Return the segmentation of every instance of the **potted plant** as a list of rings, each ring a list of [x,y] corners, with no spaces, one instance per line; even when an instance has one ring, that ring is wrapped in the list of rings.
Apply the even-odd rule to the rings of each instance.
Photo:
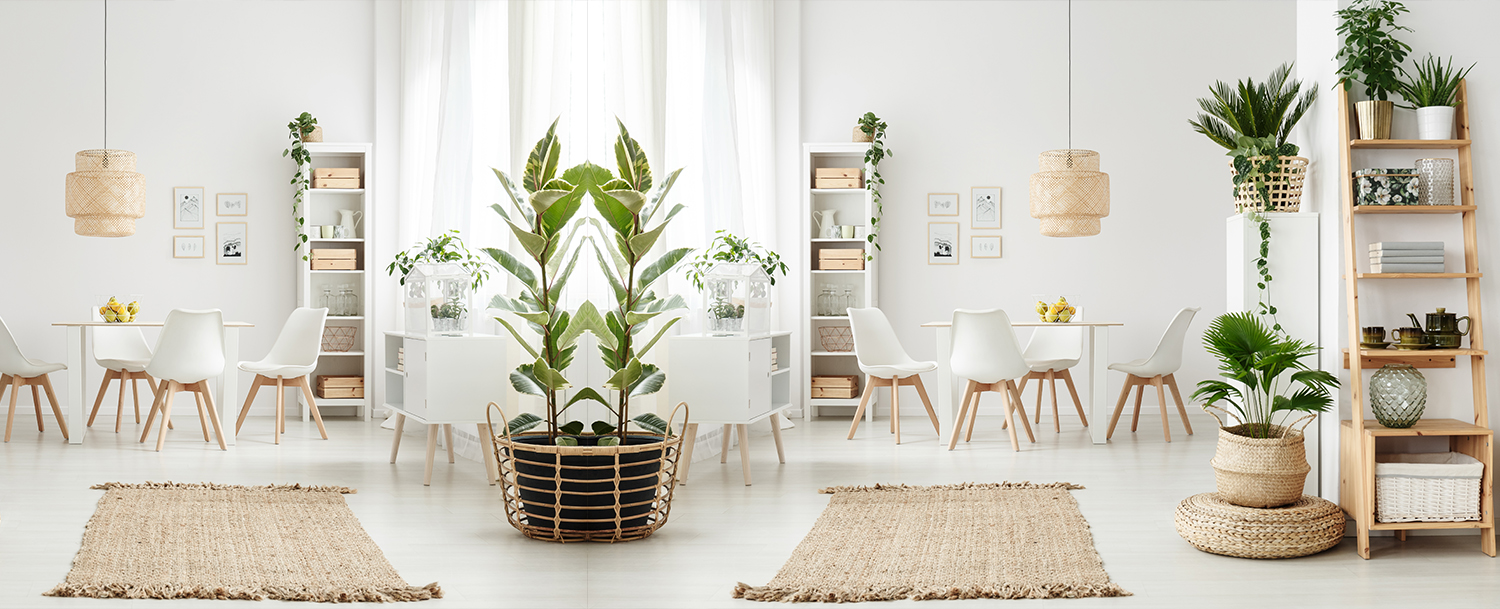
[[[1415,66],[1416,78],[1409,80],[1400,80],[1398,84],[1401,95],[1415,107],[1418,119],[1418,140],[1444,140],[1452,138],[1458,89],[1473,65],[1461,70],[1455,68],[1451,56],[1446,63],[1430,54]]]
[[[688,279],[698,291],[704,293],[709,302],[706,313],[711,322],[719,327],[705,328],[705,331],[721,331],[736,332],[742,330],[742,321],[745,314],[745,305],[733,303],[733,297],[723,289],[710,290],[703,279],[715,267],[721,264],[751,264],[759,266],[768,278],[771,286],[775,284],[775,275],[779,273],[784,276],[788,273],[788,267],[776,252],[764,248],[759,244],[736,236],[724,230],[718,230],[708,247],[688,263],[686,274]],[[721,289],[726,286],[714,286]]]
[[[304,146],[304,142],[322,142],[321,128],[317,126],[317,119],[306,111],[288,123],[290,146],[282,152],[284,157],[290,156],[298,166],[290,183],[295,188],[293,212],[295,237],[294,242],[294,251],[298,251],[310,239],[305,230],[305,219],[300,211],[306,189],[310,186],[310,174],[311,156]],[[308,260],[308,256],[304,254],[301,259]]]
[[[1226,149],[1230,158],[1236,211],[1276,211],[1297,212],[1300,207],[1300,196],[1309,160],[1297,155],[1300,149],[1287,141],[1293,129],[1317,98],[1316,84],[1303,91],[1300,80],[1289,80],[1292,64],[1283,64],[1274,70],[1263,84],[1248,78],[1235,84],[1218,81],[1210,89],[1212,96],[1197,100],[1202,111],[1189,123],[1193,129]]]
[[[460,231],[454,229],[433,238],[428,238],[424,244],[419,244],[406,251],[398,252],[393,260],[387,267],[388,275],[398,276],[400,284],[404,285],[406,276],[416,264],[429,263],[456,263],[473,276],[472,289],[477,290],[489,276],[489,266],[482,258],[468,250],[461,238]]]
[[[1330,407],[1333,399],[1329,390],[1339,387],[1338,378],[1327,371],[1311,369],[1302,360],[1317,353],[1317,346],[1279,334],[1266,326],[1254,312],[1227,313],[1214,319],[1204,337],[1205,347],[1219,362],[1222,380],[1201,380],[1191,398],[1204,400],[1204,409],[1220,421],[1219,443],[1213,462],[1219,494],[1235,505],[1260,508],[1291,504],[1299,499],[1309,470],[1301,429],[1296,429]],[[1238,424],[1230,426],[1212,410],[1223,412]],[[1287,423],[1284,414],[1305,413],[1302,417]],[[1228,404],[1228,410],[1215,404]]]
[[[1359,131],[1359,139],[1389,139],[1394,104],[1388,98],[1391,93],[1400,91],[1399,73],[1405,74],[1400,65],[1412,48],[1394,37],[1395,31],[1412,31],[1395,23],[1396,17],[1409,11],[1402,3],[1391,0],[1357,0],[1348,7],[1337,12],[1340,22],[1337,31],[1343,37],[1343,45],[1334,58],[1342,62],[1338,68],[1339,82],[1347,92],[1355,79],[1364,84],[1367,100],[1355,102]]]
[[[875,215],[870,218],[869,230],[866,239],[877,251],[881,249],[878,239],[880,221],[883,216],[883,207],[880,188],[885,183],[879,169],[879,165],[886,157],[893,156],[893,152],[885,145],[885,134],[887,125],[872,112],[867,112],[858,121],[855,131],[854,142],[870,142],[871,145],[865,154],[864,162],[871,170],[865,185],[876,207]],[[873,261],[873,255],[866,254],[866,261]]]

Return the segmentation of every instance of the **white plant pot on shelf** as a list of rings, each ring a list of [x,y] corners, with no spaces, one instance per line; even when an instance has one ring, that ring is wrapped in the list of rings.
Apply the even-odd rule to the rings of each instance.
[[[1452,139],[1455,120],[1455,106],[1431,106],[1417,108],[1418,126],[1418,140],[1443,140]]]

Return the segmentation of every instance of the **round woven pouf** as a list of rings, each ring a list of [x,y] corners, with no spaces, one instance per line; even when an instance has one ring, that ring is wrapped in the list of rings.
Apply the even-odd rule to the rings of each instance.
[[[1244,558],[1271,559],[1300,557],[1322,552],[1338,544],[1345,530],[1345,517],[1338,505],[1320,498],[1304,495],[1292,505],[1265,509],[1237,506],[1222,499],[1218,493],[1204,493],[1189,497],[1179,504],[1175,517],[1177,532],[1191,545],[1204,552]]]

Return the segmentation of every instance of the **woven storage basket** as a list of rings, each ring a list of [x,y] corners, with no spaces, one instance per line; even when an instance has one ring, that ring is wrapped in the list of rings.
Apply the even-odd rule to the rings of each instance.
[[[847,326],[824,326],[819,328],[819,337],[821,346],[825,351],[834,352],[849,352],[854,350],[854,341],[851,328]]]
[[[642,433],[629,433],[624,446],[559,446],[531,441],[548,439],[544,432],[509,434],[503,412],[493,401],[488,406],[502,414],[501,431],[491,439],[500,474],[499,484],[507,520],[528,538],[563,543],[580,541],[607,542],[632,541],[648,537],[668,521],[683,438],[679,435],[666,438]],[[689,416],[687,403],[679,403],[668,420],[669,429],[679,409],[684,413],[683,429]],[[487,422],[494,426],[487,409]]]
[[[302,136],[302,142],[307,143],[322,143],[324,136],[322,126],[314,126],[312,131]]]
[[[1313,417],[1309,415],[1288,426],[1271,426],[1277,437],[1258,439],[1239,435],[1247,426],[1221,427],[1216,453],[1210,464],[1214,467],[1218,491],[1224,500],[1243,507],[1264,508],[1291,504],[1300,498],[1310,466],[1307,462],[1303,434],[1294,428],[1296,424],[1310,422]]]
[[[75,219],[75,233],[83,236],[117,237],[134,235],[135,221],[145,215],[145,177],[136,171],[136,158],[134,153],[121,150],[96,150],[79,151],[75,156],[75,171],[66,175],[65,214]]]
[[[1300,201],[1310,159],[1298,156],[1281,156],[1277,172],[1268,176],[1266,183],[1269,190],[1270,205],[1268,207],[1255,190],[1253,183],[1248,182],[1235,187],[1235,208],[1237,213],[1243,213],[1247,211],[1262,212],[1298,212],[1300,208]],[[1238,174],[1230,161],[1231,176]],[[1265,157],[1249,157],[1252,162],[1265,159]]]
[[[853,130],[853,142],[858,143],[869,142],[873,142],[873,134],[866,134],[857,124]]]
[[[1216,493],[1203,493],[1184,499],[1176,509],[1175,522],[1177,531],[1182,538],[1201,551],[1234,557],[1264,559],[1294,558],[1318,553],[1337,546],[1345,531],[1345,516],[1336,504],[1314,496],[1302,496],[1290,506],[1268,509],[1248,508],[1231,504]]]
[[[321,338],[321,351],[326,352],[349,352],[355,344],[356,328],[352,326],[326,326]]]
[[[1109,215],[1109,175],[1100,172],[1100,154],[1090,150],[1065,149],[1046,151],[1039,155],[1039,171],[1029,177],[1029,211],[1031,216],[1040,220],[1041,235],[1055,237],[1072,237],[1098,235],[1101,230],[1100,219]]]
[[[1375,468],[1376,522],[1447,521],[1480,521],[1480,488],[1484,470],[1483,464],[1469,455],[1450,452],[1417,454],[1377,454]]]

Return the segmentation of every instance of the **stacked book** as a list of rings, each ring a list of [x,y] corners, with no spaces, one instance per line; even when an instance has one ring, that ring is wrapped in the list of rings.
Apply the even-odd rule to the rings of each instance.
[[[1376,242],[1369,245],[1371,273],[1444,273],[1444,242]]]

